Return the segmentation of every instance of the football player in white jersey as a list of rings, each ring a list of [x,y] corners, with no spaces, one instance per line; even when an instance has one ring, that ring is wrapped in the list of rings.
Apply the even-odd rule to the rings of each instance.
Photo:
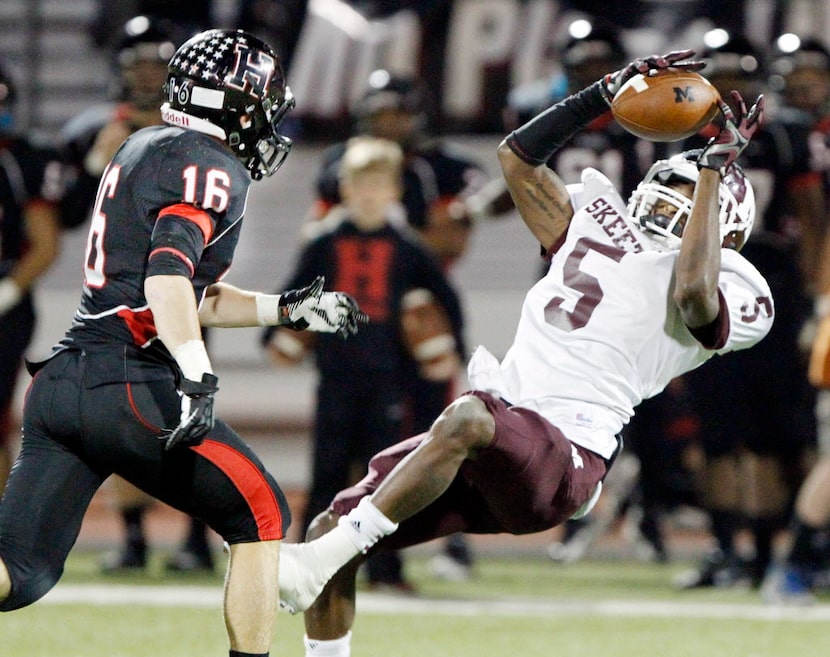
[[[551,262],[550,271],[527,292],[513,344],[501,363],[480,346],[468,364],[471,391],[452,402],[427,432],[376,454],[363,481],[341,492],[311,527],[311,541],[282,548],[279,586],[283,606],[294,612],[305,610],[306,655],[349,656],[357,567],[370,549],[401,548],[455,532],[524,534],[541,531],[588,512],[600,494],[602,480],[621,446],[618,434],[643,399],[657,395],[673,378],[698,366],[715,354],[751,347],[765,336],[773,322],[773,303],[766,280],[737,251],[748,237],[754,216],[754,192],[735,161],[760,125],[763,113],[763,97],[749,110],[737,94],[738,116],[723,102],[724,128],[705,148],[655,163],[627,203],[604,175],[588,168],[576,185],[567,185],[546,165],[555,149],[606,109],[615,91],[635,73],[672,67],[698,70],[702,64],[687,61],[692,50],[638,60],[554,105],[506,137],[497,153],[516,208]]]

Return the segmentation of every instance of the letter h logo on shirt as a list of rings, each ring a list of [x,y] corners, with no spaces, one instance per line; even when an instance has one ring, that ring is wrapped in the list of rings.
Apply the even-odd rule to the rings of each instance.
[[[336,258],[336,277],[333,288],[350,294],[373,321],[388,321],[391,312],[390,279],[392,272],[393,244],[387,240],[377,239],[344,238],[337,241],[335,250]]]

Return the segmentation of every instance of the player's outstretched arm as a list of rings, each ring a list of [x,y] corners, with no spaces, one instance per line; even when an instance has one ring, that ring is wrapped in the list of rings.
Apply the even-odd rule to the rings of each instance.
[[[708,325],[716,319],[719,311],[718,282],[721,261],[720,257],[721,243],[719,224],[719,196],[720,174],[715,170],[702,168],[694,191],[692,212],[685,226],[675,269],[675,286],[673,298],[687,327],[696,328]]]
[[[507,186],[516,208],[533,235],[546,250],[555,244],[566,231],[573,215],[573,210],[565,184],[555,173],[544,164],[534,166],[519,157],[505,139],[499,147],[498,156]]]
[[[545,249],[549,249],[559,241],[566,231],[573,214],[573,209],[563,181],[545,165],[555,152],[575,134],[608,111],[614,95],[625,82],[639,73],[647,73],[672,67],[695,71],[705,66],[702,62],[685,61],[695,53],[691,49],[635,60],[618,71],[606,75],[591,85],[553,105],[508,135],[499,147],[498,155],[511,197],[526,224]]]
[[[256,292],[245,290],[223,282],[210,285],[206,290],[203,300],[199,307],[199,319],[202,326],[231,328],[236,327],[253,327],[258,325],[256,301]]]
[[[345,338],[356,333],[360,324],[367,322],[368,318],[349,295],[338,291],[323,291],[324,279],[321,275],[308,286],[295,290],[289,290],[279,294],[268,294],[246,291],[224,283],[216,283],[207,289],[199,311],[199,319],[203,326],[229,327],[282,326],[296,330],[335,333]]]
[[[697,328],[709,324],[716,319],[719,309],[717,287],[721,261],[720,248],[731,245],[722,243],[719,228],[719,188],[721,177],[726,174],[762,125],[765,99],[761,95],[749,110],[740,94],[733,90],[732,95],[738,109],[737,116],[725,102],[720,103],[725,123],[719,134],[711,139],[698,157],[697,165],[700,172],[694,193],[692,210],[684,230],[675,271],[676,275],[674,299],[687,326]]]

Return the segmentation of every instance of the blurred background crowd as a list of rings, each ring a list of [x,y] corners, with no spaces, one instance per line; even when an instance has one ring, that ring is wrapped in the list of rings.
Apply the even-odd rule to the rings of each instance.
[[[0,423],[8,459],[13,455],[20,408],[21,356],[56,341],[77,297],[77,267],[99,175],[117,146],[136,129],[157,123],[167,59],[186,38],[208,27],[244,28],[270,43],[281,56],[297,103],[287,125],[296,147],[284,170],[251,195],[252,238],[243,248],[242,285],[281,290],[304,243],[339,204],[336,167],[348,136],[369,133],[399,142],[406,156],[403,216],[439,260],[467,315],[451,321],[452,353],[439,363],[414,360],[403,375],[423,384],[407,391],[410,413],[393,431],[421,431],[463,382],[465,350],[481,339],[497,354],[512,326],[513,292],[541,273],[530,241],[517,235],[509,200],[494,172],[494,148],[501,136],[547,106],[639,56],[691,47],[710,63],[704,72],[723,95],[736,88],[747,98],[767,94],[770,120],[743,164],[755,186],[759,213],[748,256],[770,280],[778,306],[776,333],[749,354],[729,356],[711,370],[679,380],[657,399],[646,402],[628,430],[628,451],[612,472],[604,501],[592,517],[552,536],[547,554],[559,562],[575,561],[624,520],[639,557],[663,562],[672,558],[666,535],[680,508],[690,514],[712,538],[700,565],[675,582],[678,587],[762,585],[766,575],[792,551],[798,559],[769,595],[806,595],[827,585],[829,548],[825,528],[830,510],[830,474],[803,486],[830,450],[827,430],[830,402],[807,378],[807,358],[819,322],[828,312],[830,257],[824,251],[830,184],[830,52],[830,2],[817,0],[631,0],[621,4],[587,0],[220,0],[188,1],[4,0],[0,5],[0,165],[8,192],[0,221],[2,278],[28,267],[20,293],[43,287],[25,313],[0,293],[0,357],[4,362]],[[245,348],[211,335],[209,343],[219,364],[247,368],[240,413],[257,436],[287,423],[275,398],[293,394],[273,387],[290,376],[267,362],[314,370],[305,356],[315,346],[253,335]],[[625,194],[631,191],[655,157],[701,145],[705,134],[682,144],[658,145],[633,138],[607,119],[579,135],[549,162],[567,182],[588,165],[604,171]],[[375,447],[357,446],[334,465],[323,457],[335,451],[314,415],[314,376],[299,381],[306,390],[298,428],[312,462],[298,486],[318,490],[315,505],[345,484],[330,480],[333,465],[345,477]],[[124,523],[101,567],[106,571],[145,567],[149,548],[143,517],[153,502],[114,482],[109,492]],[[193,521],[166,566],[173,570],[212,570],[214,545],[205,527]],[[474,576],[475,555],[463,537],[453,537],[435,558],[434,575],[455,578]],[[375,565],[368,581],[411,593],[400,561]],[[60,298],[67,309],[49,332],[35,340],[35,314],[46,324]],[[14,232],[8,217],[13,203],[22,219]],[[259,380],[250,378],[253,363],[269,368]]]

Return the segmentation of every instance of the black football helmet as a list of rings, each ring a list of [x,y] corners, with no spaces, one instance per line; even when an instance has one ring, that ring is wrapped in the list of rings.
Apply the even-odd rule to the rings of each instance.
[[[124,24],[116,50],[117,75],[115,76],[113,92],[115,98],[127,102],[140,111],[149,113],[157,111],[162,95],[162,89],[167,76],[167,64],[176,51],[177,43],[174,39],[175,29],[169,20],[147,15],[139,15],[131,18]]]
[[[786,49],[781,43],[785,35],[781,35],[771,57],[770,69],[772,74],[786,76],[797,70],[806,68],[826,71],[830,71],[830,51],[820,39],[813,37],[806,37],[802,39],[794,35],[787,35],[792,37],[792,45]]]
[[[384,112],[396,111],[409,116],[413,119],[413,136],[427,129],[430,116],[428,94],[425,84],[416,78],[392,73],[385,69],[378,69],[370,73],[366,90],[353,111],[358,133],[365,134],[375,134],[372,124],[373,119]],[[389,137],[384,134],[379,136]]]
[[[215,29],[200,33],[181,45],[169,62],[165,94],[166,101],[161,108],[163,122],[202,132],[222,139],[245,165],[254,180],[273,175],[290,151],[292,141],[279,133],[279,125],[295,102],[286,82],[280,59],[273,49],[257,37],[241,30],[221,30]]]
[[[707,64],[702,73],[716,88],[725,102],[732,105],[731,91],[738,91],[743,98],[755,98],[765,90],[766,63],[764,53],[743,35],[731,35],[722,30],[712,30],[704,36],[704,42],[711,44],[699,55]],[[714,120],[715,125],[722,125],[723,115],[719,111]]]
[[[356,110],[356,114],[364,116],[386,109],[395,109],[411,114],[419,114],[427,111],[426,92],[423,84],[413,78],[394,74],[384,69],[379,69],[374,71],[369,75],[367,88]]]
[[[758,79],[764,74],[765,60],[762,52],[746,36],[726,34],[724,42],[716,46],[706,48],[701,54],[701,58],[707,61],[705,72],[707,79],[718,75],[725,76],[734,76],[749,79]]]
[[[768,86],[774,91],[782,94],[785,104],[813,115],[816,119],[823,116],[830,91],[830,51],[820,39],[813,37],[801,38],[794,34],[790,33],[780,36],[776,41],[776,47],[771,58]]]
[[[116,47],[118,62],[121,67],[131,66],[137,61],[147,60],[167,63],[176,51],[176,39],[174,35],[175,29],[170,21],[149,15],[139,15],[131,18],[124,24],[121,37]]]

